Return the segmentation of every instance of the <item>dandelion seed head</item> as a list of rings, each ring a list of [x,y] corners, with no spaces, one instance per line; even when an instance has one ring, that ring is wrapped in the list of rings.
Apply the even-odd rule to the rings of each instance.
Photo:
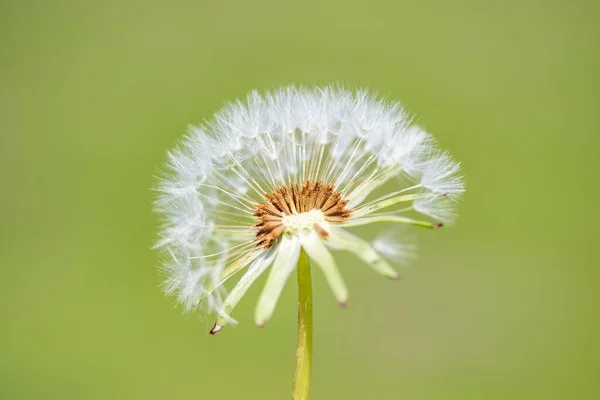
[[[191,126],[181,144],[167,154],[166,173],[161,174],[155,206],[163,220],[157,245],[164,253],[165,292],[175,295],[186,311],[197,309],[217,314],[217,321],[211,333],[217,332],[227,323],[234,322],[230,313],[260,275],[268,270],[268,278],[257,305],[256,323],[262,325],[269,319],[285,283],[294,269],[302,248],[316,268],[320,269],[340,304],[346,304],[347,290],[330,249],[350,251],[379,274],[395,279],[399,275],[381,255],[409,253],[394,249],[392,240],[376,240],[373,245],[348,231],[354,227],[377,222],[431,227],[454,220],[456,200],[464,190],[459,164],[446,152],[439,150],[432,136],[419,127],[400,103],[382,99],[364,89],[354,91],[332,85],[310,88],[288,86],[267,93],[251,92],[245,100],[228,103],[209,120],[197,126]],[[415,211],[434,220],[430,221],[415,220],[406,216]],[[373,193],[390,182],[398,184],[383,195]],[[237,282],[229,291],[225,289],[229,280]]]

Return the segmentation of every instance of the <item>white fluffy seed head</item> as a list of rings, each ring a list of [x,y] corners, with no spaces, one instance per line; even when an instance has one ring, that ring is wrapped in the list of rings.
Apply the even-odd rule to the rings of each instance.
[[[183,142],[168,154],[167,171],[159,183],[160,194],[154,206],[164,219],[157,246],[165,251],[165,291],[178,297],[179,302],[188,310],[199,304],[207,311],[214,311],[227,319],[234,298],[238,300],[247,288],[243,287],[265,268],[266,260],[277,260],[278,245],[257,251],[254,229],[256,206],[265,201],[265,195],[283,187],[300,186],[307,181],[330,185],[343,195],[354,212],[347,222],[356,225],[378,221],[406,211],[416,211],[446,223],[454,219],[455,200],[464,190],[458,164],[445,152],[438,150],[432,136],[416,125],[401,104],[383,100],[364,90],[353,91],[334,85],[310,88],[288,86],[262,94],[252,91],[245,100],[226,104],[210,121],[190,128]],[[325,225],[321,211],[286,215],[284,225],[288,235],[296,236],[302,231],[313,229],[315,224]],[[375,190],[401,176],[407,186],[393,189],[386,197],[372,198]],[[227,301],[222,282],[243,271],[243,277]],[[323,233],[322,244],[310,244],[313,253],[330,260],[325,247],[334,247]],[[394,275],[382,262],[377,267],[390,277]],[[392,248],[379,241],[375,248],[383,252]],[[343,235],[337,239],[337,247],[351,239]],[[407,219],[392,218],[396,222],[414,223]]]

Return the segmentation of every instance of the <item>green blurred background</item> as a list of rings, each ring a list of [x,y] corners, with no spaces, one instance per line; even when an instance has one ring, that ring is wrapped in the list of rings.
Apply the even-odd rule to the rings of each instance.
[[[315,342],[313,399],[600,399],[598,257],[593,250],[599,236],[596,209],[599,179],[600,77],[600,7],[598,1],[440,1],[372,2],[32,1],[2,1],[0,5],[0,264],[0,399],[289,399],[295,342],[295,291],[290,283],[272,321],[262,331],[254,326],[252,314],[260,284],[254,288],[236,312],[240,324],[210,338],[211,321],[181,316],[172,299],[160,293],[156,254],[152,249],[158,219],[151,211],[153,177],[166,158],[165,153],[184,133],[187,125],[209,117],[224,101],[243,96],[252,88],[267,89],[286,83],[323,84],[333,81],[367,87],[403,101],[463,164],[469,187],[455,229],[419,232],[420,258],[400,282],[386,281],[349,256],[340,258],[351,294],[349,308],[340,311],[319,274],[315,274]]]

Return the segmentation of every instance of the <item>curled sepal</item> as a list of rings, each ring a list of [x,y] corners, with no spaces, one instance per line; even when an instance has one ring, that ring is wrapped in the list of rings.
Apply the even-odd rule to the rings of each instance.
[[[241,257],[236,261],[223,270],[220,276],[220,283],[221,285],[234,275],[240,271],[257,258],[261,253],[260,249],[250,252]]]
[[[224,302],[222,311],[218,315],[214,325],[210,332],[213,335],[223,329],[224,325],[231,320],[228,316],[250,287],[258,278],[271,264],[277,251],[273,250],[262,254],[254,259],[254,260],[248,269],[228,295]]]
[[[302,246],[308,255],[311,261],[315,263],[323,272],[328,283],[336,298],[340,305],[344,306],[347,304],[348,294],[346,286],[334,260],[334,259],[330,252],[323,243],[323,240],[318,237],[314,232],[307,235],[302,235],[300,239]]]
[[[327,245],[335,249],[346,250],[356,255],[375,271],[387,277],[394,279],[400,279],[401,275],[392,268],[388,262],[384,260],[370,244],[354,235],[349,233],[342,229],[338,228],[332,228],[327,243]]]
[[[278,300],[286,283],[297,264],[301,248],[299,240],[296,236],[287,237],[285,236],[280,239],[280,243],[277,247],[277,255],[257,304],[255,311],[255,322],[260,328],[270,319],[275,309]]]
[[[343,225],[346,227],[352,227],[364,225],[381,222],[391,222],[422,227],[432,229],[437,229],[443,227],[443,223],[418,220],[397,215],[382,215],[380,216],[370,216],[357,218],[350,220]]]

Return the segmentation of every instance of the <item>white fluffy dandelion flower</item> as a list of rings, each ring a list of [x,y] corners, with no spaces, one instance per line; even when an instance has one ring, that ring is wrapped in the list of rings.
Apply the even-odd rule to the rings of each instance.
[[[381,255],[397,255],[390,240],[377,240],[373,245],[350,231],[354,227],[374,223],[404,224],[434,228],[453,222],[456,200],[464,190],[458,164],[445,152],[438,149],[433,138],[414,123],[401,104],[382,100],[365,91],[355,91],[330,86],[311,88],[286,87],[263,95],[253,91],[243,102],[229,103],[209,121],[191,129],[182,144],[169,154],[168,172],[161,180],[156,206],[164,219],[158,246],[165,250],[166,292],[176,295],[186,310],[198,306],[218,316],[211,333],[219,332],[227,322],[234,322],[230,314],[251,285],[264,273],[269,274],[255,310],[255,321],[260,327],[270,318],[286,282],[295,269],[302,249],[321,272],[339,303],[345,304],[349,294],[331,250],[344,250],[354,254],[373,270],[389,278],[399,278],[398,274]],[[225,282],[234,278],[238,281],[228,293],[225,289]],[[414,215],[428,216],[424,221]]]

